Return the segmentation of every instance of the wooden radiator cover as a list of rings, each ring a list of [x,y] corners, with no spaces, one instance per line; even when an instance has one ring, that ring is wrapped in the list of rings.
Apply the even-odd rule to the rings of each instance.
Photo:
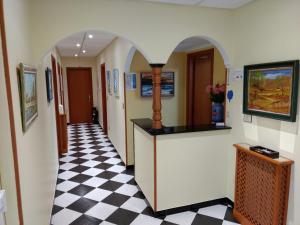
[[[244,225],[286,225],[286,220],[287,214],[290,178],[291,166],[294,161],[281,157],[278,159],[272,159],[249,150],[250,145],[234,145],[236,148],[236,173],[235,194],[234,215],[239,222]]]

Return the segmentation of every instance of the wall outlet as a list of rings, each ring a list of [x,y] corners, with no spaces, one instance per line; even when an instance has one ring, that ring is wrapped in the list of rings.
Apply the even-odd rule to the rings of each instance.
[[[245,122],[252,123],[252,115],[250,115],[244,114],[243,121]]]

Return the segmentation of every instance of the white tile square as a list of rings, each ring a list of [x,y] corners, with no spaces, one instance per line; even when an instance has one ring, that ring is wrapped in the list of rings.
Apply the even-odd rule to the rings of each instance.
[[[100,225],[117,225],[106,221],[102,221],[104,222],[100,223]]]
[[[60,179],[68,180],[69,179],[79,174],[77,172],[69,171],[64,171],[64,172],[59,174],[58,177]]]
[[[222,225],[240,225],[240,224],[232,222],[227,221],[223,221]]]
[[[69,156],[65,156],[65,157],[60,158],[60,161],[63,162],[68,162],[72,161],[76,159],[76,157]]]
[[[104,147],[100,149],[102,150],[100,151],[111,151],[115,149],[112,147]]]
[[[107,152],[107,153],[100,155],[102,156],[109,157],[113,157],[117,155],[117,153],[115,152]]]
[[[89,154],[94,152],[97,150],[93,149],[88,149],[90,148],[83,150],[82,150],[79,152]]]
[[[103,220],[104,220],[109,217],[112,213],[116,211],[118,208],[112,205],[107,204],[103,203],[99,203],[93,207],[84,214]]]
[[[107,182],[109,180],[105,179],[96,177],[92,177],[92,178],[84,182],[83,184],[86,185],[97,188],[98,187]]]
[[[126,183],[132,179],[133,179],[133,176],[125,174],[119,174],[117,175],[110,180],[122,183]]]
[[[82,144],[84,145],[80,145],[80,147],[85,148],[89,148],[95,145],[89,144]],[[82,138],[86,138],[86,139],[91,137],[84,137]]]
[[[196,215],[196,213],[190,211],[186,211],[188,212],[185,212],[169,215],[165,218],[165,222],[166,221],[177,224],[184,225],[188,225],[192,224],[193,221]]]
[[[115,165],[121,162],[121,159],[117,158],[111,158],[109,159],[103,162],[105,162],[106,163]]]
[[[95,189],[84,196],[86,198],[100,202],[101,201],[107,197],[114,192],[106,190],[102,189],[99,189],[97,188]]]
[[[124,171],[125,170],[125,166],[123,166],[115,165],[111,167],[107,170],[109,171],[116,172],[116,173],[120,173]]]
[[[83,174],[91,176],[96,176],[104,171],[103,169],[93,168],[91,168],[81,173]]]
[[[61,195],[56,198],[55,197],[54,203],[55,205],[60,206],[65,208],[66,207],[70,205],[79,199],[80,199],[80,196],[75,195],[70,193],[65,193]]]
[[[152,217],[145,215],[141,214],[129,225],[160,225],[162,222],[162,220]]]
[[[216,218],[220,219],[224,219],[227,209],[227,206],[221,205],[215,205],[213,206],[207,207],[199,209],[198,212],[200,214]]]
[[[87,154],[79,158],[84,159],[91,160],[99,156],[97,155],[91,154]]]
[[[54,225],[68,225],[74,221],[82,215],[81,213],[76,212],[72,210],[67,209],[63,209],[54,215],[51,220],[51,224]]]
[[[69,170],[77,166],[77,164],[70,163],[66,163],[62,165],[61,164],[60,169],[65,170]]]
[[[132,196],[138,192],[138,188],[136,186],[128,184],[125,184],[123,185],[114,192],[122,194],[129,196]]]
[[[111,143],[109,142],[103,142],[98,145],[105,147],[111,145]]]
[[[146,202],[142,199],[137,198],[133,197],[131,198],[129,198],[121,207],[121,208],[125,209],[139,213],[141,213],[147,206]]]
[[[79,185],[80,184],[75,182],[69,181],[65,181],[57,185],[56,189],[60,191],[66,192],[70,190]]]
[[[86,162],[80,165],[83,165],[81,166],[94,167],[100,164],[100,162],[92,160],[90,160]]]

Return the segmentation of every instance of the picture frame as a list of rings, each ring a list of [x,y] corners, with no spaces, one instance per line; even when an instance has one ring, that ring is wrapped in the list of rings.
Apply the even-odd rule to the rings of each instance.
[[[47,99],[49,103],[53,100],[53,82],[52,71],[51,69],[47,67],[45,71],[46,79],[46,85],[47,95]]]
[[[135,91],[137,87],[136,77],[136,73],[126,73],[125,77],[126,83],[126,90],[133,91]]]
[[[277,62],[244,66],[243,113],[246,114],[264,117],[292,122],[296,121],[298,92],[299,70],[299,60],[293,60],[289,61]]]
[[[173,72],[162,72],[161,77],[161,96],[164,97],[173,97],[175,94],[175,73]],[[151,97],[153,94],[152,73],[150,72],[142,72],[141,75],[141,96],[144,97]]]
[[[112,94],[111,85],[111,75],[109,69],[106,73],[107,88],[108,94],[112,95],[110,94]]]
[[[114,91],[114,95],[117,97],[119,97],[119,70],[117,69],[113,69],[113,79]]]
[[[33,67],[20,63],[19,72],[20,101],[22,122],[23,133],[24,132],[26,132],[30,126],[38,116],[38,106],[37,85],[37,70]]]

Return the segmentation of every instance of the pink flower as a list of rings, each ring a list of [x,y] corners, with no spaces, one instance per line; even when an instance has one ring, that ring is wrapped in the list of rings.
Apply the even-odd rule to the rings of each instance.
[[[208,85],[206,88],[206,92],[209,93],[211,93],[213,88],[212,85]]]

